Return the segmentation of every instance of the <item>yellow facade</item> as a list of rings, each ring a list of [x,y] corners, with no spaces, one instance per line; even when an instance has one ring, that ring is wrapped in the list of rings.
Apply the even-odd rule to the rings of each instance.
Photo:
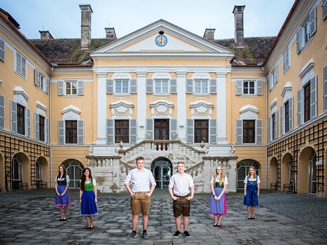
[[[195,178],[196,192],[209,192],[209,181],[217,165],[223,166],[229,179],[229,191],[236,191],[243,188],[243,180],[250,166],[255,166],[261,179],[261,187],[269,189],[273,184],[281,191],[292,182],[292,190],[301,193],[315,193],[319,196],[325,196],[326,182],[326,145],[323,140],[327,131],[324,79],[323,72],[327,64],[326,55],[326,21],[323,17],[322,1],[307,1],[297,0],[270,51],[264,54],[265,62],[249,63],[249,57],[243,59],[238,53],[247,51],[248,46],[242,49],[229,46],[217,45],[219,41],[210,41],[188,32],[164,20],[160,20],[113,42],[105,41],[103,45],[84,47],[86,51],[76,48],[85,58],[85,52],[90,52],[88,59],[76,61],[72,58],[62,63],[51,56],[47,49],[38,49],[21,35],[15,26],[6,19],[6,15],[1,11],[0,39],[4,42],[5,60],[0,60],[0,94],[4,99],[4,127],[0,129],[0,185],[3,190],[9,191],[16,188],[22,188],[25,182],[29,188],[39,188],[38,182],[47,183],[47,187],[53,186],[53,181],[61,164],[67,167],[72,182],[70,188],[78,188],[80,170],[88,166],[99,181],[99,190],[106,192],[124,192],[123,181],[127,170],[134,167],[135,158],[140,155],[145,156],[147,168],[151,169],[160,187],[165,188],[164,179],[175,171],[173,165],[181,160],[186,162],[187,171]],[[304,88],[313,76],[317,77],[316,82],[316,114],[299,125],[298,118],[306,112],[298,101],[298,92],[305,94]],[[311,9],[315,9],[316,30],[298,53],[297,32],[304,23]],[[25,126],[30,135],[12,129],[14,115],[11,108],[12,102],[30,111],[29,124]],[[26,59],[26,77],[15,72],[17,62],[15,56],[17,51]],[[35,70],[39,71],[48,86],[41,89],[36,84]],[[154,43],[158,35],[165,35],[167,43]],[[38,114],[48,122],[44,128],[38,120]],[[43,42],[33,40],[36,47],[46,47]],[[284,113],[290,102],[292,115]],[[39,137],[41,127],[46,135],[44,140]],[[285,54],[289,57],[289,65],[285,68]],[[287,115],[292,126],[283,122]],[[48,44],[63,41],[53,39]],[[18,167],[18,173],[13,172]]]

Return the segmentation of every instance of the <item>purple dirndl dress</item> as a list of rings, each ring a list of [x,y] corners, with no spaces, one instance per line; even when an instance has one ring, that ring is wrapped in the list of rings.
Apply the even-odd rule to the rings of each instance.
[[[226,196],[225,192],[220,199],[219,201],[215,200],[213,195],[211,195],[210,204],[210,214],[219,215],[223,215],[227,214]],[[224,184],[223,182],[221,187],[219,182],[215,182],[215,188],[214,186],[215,195],[218,196],[220,195],[224,188]]]
[[[57,184],[57,190],[59,194],[62,194],[65,190],[67,183],[71,182],[70,181],[69,177],[67,174],[65,177],[61,178],[58,176],[57,175],[55,181]],[[58,196],[56,192],[55,201],[56,206],[62,207],[63,206],[68,206],[70,203],[70,199],[68,189],[65,194],[62,196]]]

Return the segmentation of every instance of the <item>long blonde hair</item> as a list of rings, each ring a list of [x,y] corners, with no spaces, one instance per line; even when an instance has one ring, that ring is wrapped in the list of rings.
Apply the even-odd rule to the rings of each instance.
[[[215,181],[217,179],[218,175],[217,170],[220,169],[221,169],[221,175],[219,180],[220,184],[221,187],[222,185],[222,184],[224,181],[224,177],[223,168],[221,166],[217,166],[215,176]]]
[[[253,175],[255,179],[257,175],[256,174],[256,170],[254,166],[250,166],[248,172],[248,177],[249,179],[251,175],[250,170],[253,169],[254,170],[254,174]]]

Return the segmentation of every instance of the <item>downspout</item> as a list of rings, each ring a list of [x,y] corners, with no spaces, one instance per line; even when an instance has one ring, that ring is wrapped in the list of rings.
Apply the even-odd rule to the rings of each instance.
[[[52,92],[51,88],[51,84],[53,68],[52,66],[51,69],[49,81],[49,135],[50,153],[50,178],[49,183],[50,183],[49,187],[52,187],[52,169],[53,165],[52,158],[52,97],[51,99],[52,95],[51,92]]]
[[[268,79],[266,76],[266,190],[268,187],[268,164],[269,166],[268,161],[268,154],[267,156],[268,150],[268,137],[269,133],[268,124],[269,123],[268,118],[268,90],[269,88]],[[264,67],[261,68],[264,70]]]

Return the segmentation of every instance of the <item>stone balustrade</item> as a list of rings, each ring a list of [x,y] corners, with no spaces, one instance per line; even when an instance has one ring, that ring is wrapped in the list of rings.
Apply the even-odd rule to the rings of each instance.
[[[236,192],[236,164],[237,156],[209,156],[205,155],[205,151],[199,151],[178,140],[167,141],[145,140],[126,150],[120,149],[118,152],[119,155],[111,156],[97,156],[91,155],[87,156],[88,167],[92,170],[92,175],[96,178],[98,190],[102,192],[116,193],[125,192],[124,181],[129,171],[135,167],[135,160],[137,156],[145,156],[145,167],[149,169],[151,168],[151,162],[158,157],[165,157],[173,163],[177,163],[179,161],[184,161],[186,166],[186,172],[190,174],[194,179],[195,189],[197,193],[210,192],[210,181],[215,172],[217,166],[222,166],[229,183],[226,191]]]

